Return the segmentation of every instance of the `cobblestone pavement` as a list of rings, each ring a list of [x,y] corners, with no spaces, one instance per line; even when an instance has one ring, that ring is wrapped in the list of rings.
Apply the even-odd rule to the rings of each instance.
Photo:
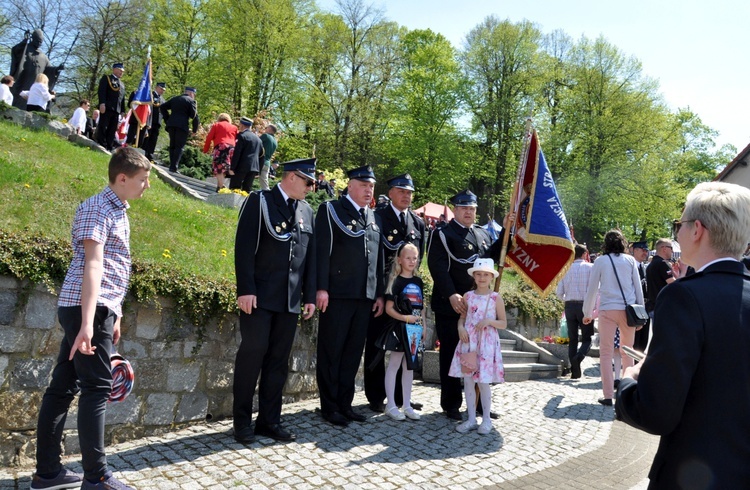
[[[579,489],[642,489],[659,439],[614,421],[614,410],[596,403],[601,394],[597,358],[584,361],[584,377],[574,381],[567,378],[504,384],[493,386],[493,410],[500,414],[490,435],[460,434],[454,430],[456,423],[442,415],[439,405],[439,386],[415,382],[413,399],[424,404],[421,421],[395,421],[368,410],[363,392],[355,397],[355,409],[370,417],[363,423],[354,423],[343,429],[328,424],[316,413],[317,399],[284,406],[283,424],[298,435],[296,442],[283,444],[264,437],[247,446],[234,442],[230,420],[193,426],[158,437],[149,437],[107,447],[108,461],[118,477],[138,489],[222,489],[226,488],[281,489],[330,488],[370,489],[421,488]],[[28,489],[32,468],[0,469],[0,489]],[[66,466],[75,471],[82,471],[76,455],[65,459]]]

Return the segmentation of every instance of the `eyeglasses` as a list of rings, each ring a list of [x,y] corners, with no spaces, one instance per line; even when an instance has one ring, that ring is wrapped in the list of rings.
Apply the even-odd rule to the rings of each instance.
[[[306,179],[305,181],[306,187],[313,187],[315,185],[315,181],[313,180]]]
[[[676,236],[679,232],[681,228],[684,223],[692,223],[698,221],[697,219],[693,219],[691,220],[675,220],[673,223],[673,234]],[[704,224],[703,227],[707,229],[707,228]]]

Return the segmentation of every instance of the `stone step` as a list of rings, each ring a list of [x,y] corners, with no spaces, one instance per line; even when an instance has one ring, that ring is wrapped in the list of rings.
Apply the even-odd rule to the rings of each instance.
[[[515,350],[517,344],[516,340],[508,339],[500,339],[501,343],[501,348],[503,351],[508,350]]]
[[[504,365],[505,377],[505,382],[517,382],[529,380],[558,378],[563,372],[560,366],[556,365],[533,363],[527,363],[525,364],[514,364]]]
[[[537,353],[511,350],[502,350],[502,356],[504,364],[519,364],[534,363],[538,362],[539,356]]]

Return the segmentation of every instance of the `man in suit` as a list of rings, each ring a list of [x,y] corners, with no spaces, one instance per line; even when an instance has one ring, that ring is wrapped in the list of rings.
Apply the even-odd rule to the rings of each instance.
[[[170,137],[169,150],[169,157],[170,161],[169,170],[171,172],[178,173],[179,163],[190,132],[189,120],[192,120],[192,133],[196,132],[200,123],[197,111],[196,96],[196,89],[192,87],[185,87],[184,95],[176,96],[171,98],[160,106],[160,111],[166,124],[166,128]]]
[[[473,279],[468,270],[477,258],[492,258],[496,263],[499,258],[503,236],[508,224],[513,219],[512,214],[504,219],[504,228],[501,232],[498,240],[493,243],[488,232],[481,227],[475,224],[476,217],[477,197],[472,191],[466,190],[452,197],[450,201],[454,207],[454,218],[444,226],[435,230],[431,235],[427,254],[428,266],[434,282],[431,306],[435,315],[435,326],[440,345],[439,357],[441,388],[441,406],[448,419],[461,420],[462,389],[460,378],[449,377],[448,373],[459,338],[456,324],[461,314],[466,312],[467,307],[462,295],[473,287]]]
[[[639,241],[633,243],[631,247],[631,254],[636,261],[642,288],[644,298],[648,297],[646,273],[647,268],[646,265],[649,253],[649,249],[646,241]],[[635,332],[635,338],[633,347],[637,350],[642,351],[646,351],[650,334],[650,318],[640,329]]]
[[[386,206],[374,211],[381,234],[380,238],[384,254],[384,266],[383,277],[387,278],[391,269],[392,262],[399,248],[405,243],[413,243],[418,247],[420,263],[423,255],[426,238],[424,222],[410,209],[414,190],[414,185],[410,174],[403,174],[388,180],[390,202]],[[371,410],[382,413],[385,407],[384,402],[386,396],[384,383],[385,367],[381,351],[375,346],[375,342],[385,328],[387,321],[387,315],[371,316],[367,334],[364,358],[364,389]],[[394,395],[396,406],[402,406],[402,394],[399,369]],[[411,406],[418,410],[422,408],[421,404],[412,401]]]
[[[259,174],[260,166],[260,158],[263,153],[263,145],[260,139],[251,129],[253,124],[252,120],[244,116],[240,120],[240,131],[237,135],[237,139],[231,160],[230,169],[228,173],[231,176],[229,189],[240,189],[251,193],[255,177]]]
[[[272,189],[250,194],[240,212],[235,245],[235,264],[241,335],[242,339],[235,362],[233,419],[235,440],[242,443],[253,442],[257,434],[281,441],[293,441],[297,436],[282,427],[280,419],[283,388],[287,378],[290,352],[295,335],[301,304],[304,305],[303,319],[309,319],[315,312],[315,242],[313,238],[313,209],[303,200],[314,184],[315,158],[285,162],[281,182]],[[259,408],[254,431],[251,427],[254,391],[260,375]]]
[[[103,76],[100,80],[98,88],[99,109],[99,122],[97,128],[97,142],[110,152],[115,146],[115,134],[118,127],[120,115],[125,112],[125,87],[121,79],[124,72],[124,65],[120,62],[112,64],[112,74]]]
[[[348,172],[348,194],[336,201],[326,201],[319,206],[316,219],[317,271],[317,307],[321,310],[317,349],[317,380],[320,393],[322,417],[336,426],[346,426],[351,421],[364,421],[366,417],[352,410],[356,376],[364,347],[371,311],[377,316],[383,314],[383,256],[380,244],[380,232],[373,212],[368,206],[373,197],[375,177],[371,167],[365,166]]]
[[[688,195],[684,210],[676,228],[676,236],[681,248],[681,260],[696,269],[696,273],[676,280],[663,289],[656,300],[654,314],[657,325],[670,325],[670,329],[654,329],[647,357],[636,366],[627,369],[619,387],[616,405],[617,417],[630,425],[662,437],[649,474],[651,488],[727,489],[748,487],[750,480],[750,417],[750,348],[750,275],[739,260],[750,238],[750,189],[717,181],[698,184]]]
[[[326,192],[330,198],[334,198],[334,189],[332,185],[327,181],[326,181],[324,172],[319,172],[317,176],[316,187],[316,191],[320,191],[322,190]]]
[[[152,94],[153,98],[153,107],[148,130],[141,147],[144,151],[146,158],[153,161],[163,117],[160,110],[162,104],[165,102],[163,97],[166,87],[166,83],[162,82],[158,82]]]

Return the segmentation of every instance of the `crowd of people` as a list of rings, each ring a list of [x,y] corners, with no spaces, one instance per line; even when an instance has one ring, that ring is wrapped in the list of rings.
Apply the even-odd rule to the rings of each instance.
[[[505,234],[516,216],[506,215],[500,237],[493,240],[488,231],[476,224],[477,196],[467,189],[450,198],[455,217],[432,229],[411,209],[415,185],[409,173],[388,179],[388,197],[373,207],[376,176],[369,165],[350,170],[344,195],[321,203],[316,213],[304,198],[316,188],[334,197],[334,187],[317,168],[315,158],[283,162],[280,181],[269,188],[277,128],[269,124],[255,134],[252,119],[242,117],[238,128],[222,113],[208,133],[203,152],[212,151],[213,173],[230,179],[230,187],[250,191],[257,176],[262,189],[249,195],[239,212],[234,255],[241,341],[236,355],[233,383],[233,436],[244,445],[261,436],[292,442],[297,436],[282,424],[281,409],[291,350],[300,316],[308,320],[319,310],[316,369],[321,418],[339,428],[368,419],[353,408],[355,380],[364,352],[364,389],[370,410],[394,420],[419,420],[422,404],[411,399],[411,387],[425,330],[425,287],[417,272],[425,256],[434,284],[430,302],[439,343],[440,404],[445,417],[456,421],[456,432],[487,434],[493,431],[491,385],[505,381],[498,329],[507,328],[503,297],[492,288]],[[653,487],[739,488],[750,480],[747,412],[750,408],[750,394],[734,390],[721,381],[731,372],[746,383],[750,377],[750,274],[739,260],[750,239],[750,190],[726,183],[699,184],[690,194],[674,232],[681,246],[682,259],[672,263],[673,241],[659,238],[650,265],[647,242],[628,243],[620,230],[610,230],[604,237],[603,253],[591,263],[586,245],[576,243],[574,264],[558,286],[570,332],[571,379],[578,378],[598,320],[603,406],[615,406],[618,419],[663,437],[650,476]],[[134,148],[114,146],[114,133],[124,106],[123,68],[119,63],[101,80],[96,137],[113,152],[109,165],[109,186],[79,206],[72,227],[74,256],[58,299],[58,317],[65,333],[49,387],[44,394],[37,425],[37,466],[31,489],[95,488],[128,489],[108,468],[104,446],[104,417],[112,383],[110,353],[119,339],[122,307],[130,272],[128,201],[139,198],[149,186],[151,162]],[[164,84],[157,84],[158,108],[145,126],[150,130],[164,122],[170,137],[170,171],[177,172],[187,135],[199,125],[194,88],[186,87],[182,95],[163,101]],[[84,475],[74,473],[61,466],[61,444],[66,416],[75,394],[80,392],[78,429]],[[26,97],[32,111],[53,98],[42,73]],[[625,312],[633,305],[645,305],[651,319],[649,331],[631,324]],[[82,100],[70,121],[78,133],[87,134],[89,100]],[[647,354],[637,365],[617,347],[639,347]],[[146,144],[159,132],[132,136]],[[258,412],[253,421],[253,398],[258,394]],[[465,402],[467,418],[459,411]]]

